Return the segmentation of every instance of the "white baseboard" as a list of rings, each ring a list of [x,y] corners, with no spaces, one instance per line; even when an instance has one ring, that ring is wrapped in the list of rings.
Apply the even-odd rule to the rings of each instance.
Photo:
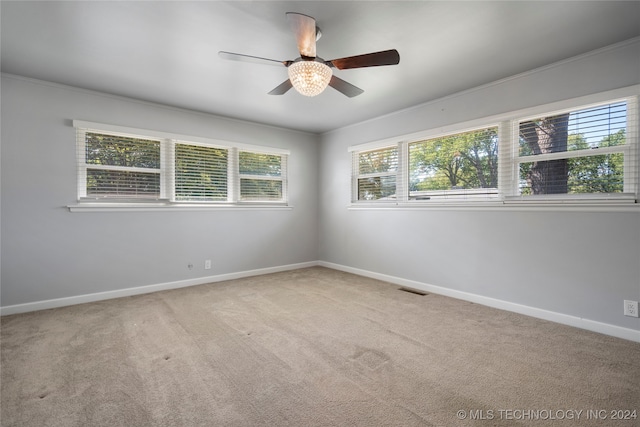
[[[323,261],[312,261],[308,262],[217,275],[111,291],[68,297],[0,307],[0,315],[9,315],[73,305],[179,288],[280,272],[316,266],[320,266],[388,282],[402,286],[471,302],[575,327],[640,343],[640,331],[569,315],[479,295],[374,272]]]
[[[319,265],[317,261],[308,262],[237,272],[164,283],[123,289],[47,300],[15,305],[0,307],[0,315],[8,315],[67,306],[110,299],[143,294],[198,285],[242,278],[310,267]]]
[[[317,265],[354,274],[372,278],[415,289],[430,293],[442,295],[512,312],[579,328],[636,342],[640,342],[640,331],[569,315],[488,297],[419,282],[369,271],[323,261],[319,261]]]

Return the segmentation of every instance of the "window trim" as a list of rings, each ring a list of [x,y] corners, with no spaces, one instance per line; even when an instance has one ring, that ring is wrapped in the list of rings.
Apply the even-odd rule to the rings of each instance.
[[[460,199],[456,196],[470,197],[466,201],[470,203],[474,203],[480,201],[485,201],[500,198],[499,188],[489,187],[491,188],[475,188],[456,190],[452,189],[446,190],[441,190],[423,191],[425,196],[431,193],[437,198],[433,201],[429,199],[411,198],[411,192],[408,188],[410,167],[409,168],[410,156],[410,145],[417,144],[451,136],[463,135],[468,133],[487,130],[495,128],[498,136],[498,153],[500,153],[499,147],[500,143],[500,123],[490,123],[479,127],[469,128],[451,133],[447,133],[425,139],[407,141],[406,144],[402,144],[405,148],[407,152],[405,165],[407,170],[407,177],[402,178],[407,180],[402,182],[407,190],[407,196],[405,200],[412,203],[429,200],[427,203],[431,203],[441,201],[446,203],[449,196],[454,200]],[[500,166],[498,157],[498,177]],[[474,198],[473,194],[477,195]]]
[[[516,175],[522,163],[541,162],[555,160],[580,158],[610,154],[624,154],[624,187],[622,193],[591,193],[547,195],[515,195],[517,189],[505,196],[505,200],[564,200],[577,202],[581,200],[633,200],[638,204],[640,196],[640,182],[637,178],[640,173],[640,160],[637,156],[639,142],[637,138],[638,130],[638,95],[628,95],[624,97],[611,98],[587,104],[579,105],[526,117],[520,117],[512,120],[513,128],[512,138],[518,138],[520,123],[539,118],[540,114],[550,116],[573,112],[577,110],[586,110],[608,104],[613,104],[622,102],[626,103],[627,144],[604,147],[600,147],[596,150],[576,150],[520,156],[515,139],[510,142],[513,155],[511,161]],[[635,168],[631,165],[635,157]]]
[[[255,200],[247,200],[242,198],[241,183],[242,179],[249,179],[265,181],[278,181],[282,183],[282,197],[286,202],[288,199],[288,156],[281,156],[280,172],[279,176],[252,174],[246,174],[239,171],[239,162],[240,152],[249,152],[255,154],[260,154],[273,155],[277,153],[265,151],[261,151],[242,149],[234,149],[234,157],[231,167],[238,170],[232,174],[230,169],[230,175],[233,176],[234,181],[233,185],[234,199],[237,204],[248,204],[271,203],[275,202],[268,200],[261,201]]]
[[[288,210],[292,209],[288,199],[288,165],[290,150],[286,149],[241,143],[165,132],[77,120],[72,120],[72,126],[76,129],[77,203],[65,206],[71,212],[96,212],[178,210],[242,210],[265,209]],[[87,132],[100,133],[120,136],[156,140],[160,142],[160,197],[151,199],[119,198],[100,198],[86,197],[86,171],[88,166],[84,160],[85,140],[83,136]],[[228,192],[226,201],[175,201],[175,148],[176,144],[184,144],[228,149],[229,161],[227,169],[227,182]],[[282,175],[279,179],[283,184],[283,196],[281,200],[255,200],[251,201],[239,200],[239,188],[240,178],[238,170],[238,151],[276,155],[281,156],[283,164]],[[126,170],[141,169],[127,167]],[[151,170],[141,170],[146,173]]]
[[[397,184],[399,191],[396,200],[373,201],[357,200],[355,163],[352,159],[350,209],[468,209],[541,209],[611,210],[640,211],[640,117],[639,105],[640,84],[613,90],[550,103],[413,133],[355,145],[348,147],[353,159],[357,158],[358,153],[396,146],[399,154],[398,179],[404,180]],[[588,108],[592,106],[627,101],[627,143],[623,146],[602,147],[590,155],[624,152],[625,160],[625,193],[597,193],[550,195],[517,195],[519,161],[548,160],[556,158],[584,157],[586,153],[574,152],[551,153],[532,156],[519,156],[517,145],[512,141],[518,141],[520,121],[533,117]],[[416,142],[490,127],[498,125],[498,198],[494,200],[410,200],[405,188],[408,183],[408,144]],[[634,170],[629,169],[634,162]]]
[[[200,142],[192,142],[181,139],[179,140],[173,139],[168,141],[170,149],[168,150],[171,154],[171,170],[167,171],[168,191],[170,195],[168,198],[169,202],[173,204],[220,204],[229,203],[229,200],[233,200],[231,190],[232,186],[232,167],[231,162],[236,159],[232,156],[233,147],[218,145],[220,144],[208,144]],[[198,200],[176,200],[176,172],[175,168],[176,156],[176,145],[182,145],[227,150],[227,166],[226,170],[227,186],[227,200],[210,200],[206,201]]]
[[[160,178],[160,185],[158,197],[152,198],[135,198],[121,197],[124,204],[128,201],[143,203],[152,202],[160,200],[167,200],[166,193],[166,183],[163,177],[162,158],[163,148],[166,144],[162,139],[155,137],[150,137],[124,132],[107,132],[94,129],[76,127],[77,151],[77,190],[78,200],[82,202],[87,201],[98,201],[102,198],[88,196],[86,187],[87,173],[88,169],[149,173],[158,174]],[[159,168],[148,168],[108,165],[99,165],[89,164],[79,159],[85,157],[86,147],[86,133],[105,134],[128,138],[144,139],[159,142],[160,159],[161,163]],[[118,198],[110,198],[110,200],[118,200]]]
[[[352,181],[352,191],[355,196],[359,193],[359,180],[363,179],[380,177],[379,178],[392,176],[396,176],[396,198],[392,199],[388,199],[384,198],[376,200],[377,203],[381,203],[388,202],[395,203],[402,191],[398,182],[398,177],[404,175],[401,167],[403,155],[400,151],[402,147],[401,145],[389,145],[376,148],[353,152],[352,157],[352,165],[354,177]],[[398,163],[396,169],[392,171],[375,172],[360,174],[360,163],[359,154],[376,151],[387,150],[389,149],[396,149],[397,163]]]

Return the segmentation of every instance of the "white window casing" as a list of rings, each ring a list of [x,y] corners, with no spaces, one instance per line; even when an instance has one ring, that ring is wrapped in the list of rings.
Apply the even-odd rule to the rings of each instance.
[[[640,181],[640,150],[638,146],[638,97],[640,85],[554,103],[459,124],[384,140],[351,146],[348,150],[352,153],[352,209],[396,206],[401,208],[442,207],[461,208],[554,206],[558,207],[575,206],[619,207],[628,206],[632,209],[638,208]],[[497,127],[497,188],[490,192],[480,188],[468,188],[421,192],[411,189],[410,182],[410,164],[410,147],[444,138],[461,136],[468,132],[493,127]],[[394,172],[388,172],[385,176],[396,173],[396,190],[393,196],[363,200],[358,190],[360,180],[368,177],[380,179],[383,175],[378,171],[372,171],[369,176],[359,170],[359,156],[363,153],[382,150],[395,146],[398,154],[398,166]],[[521,123],[540,118],[553,118],[564,114],[570,118],[566,140],[569,146],[562,151],[534,153],[522,152],[520,147],[531,146],[521,142]],[[527,169],[537,162],[541,165],[558,160],[566,160],[568,175],[564,180],[568,190],[561,194],[541,194],[525,188],[532,175],[526,175]],[[594,184],[605,182],[608,186]],[[626,111],[626,117],[622,117],[622,111]]]
[[[401,162],[401,154],[398,145],[391,145],[380,148],[353,152],[353,200],[368,200],[391,201],[397,200],[398,194],[398,175],[401,170],[397,167]]]
[[[77,132],[78,182],[78,200],[100,200],[104,199],[136,201],[140,202],[162,200],[164,187],[160,159],[163,142],[157,139],[123,132],[112,132],[108,134],[85,128],[79,128]],[[149,181],[144,180],[144,176],[153,180],[151,187],[148,187]],[[133,149],[136,145],[140,146],[138,150]],[[90,138],[92,146],[87,145]],[[150,162],[154,165],[145,164]]]
[[[262,153],[243,149],[238,152],[238,163],[239,170],[237,175],[239,180],[239,191],[238,200],[241,202],[262,202],[271,200],[276,201],[286,199],[286,191],[287,157],[279,154],[269,153]]]
[[[117,210],[157,208],[176,209],[190,207],[205,208],[233,208],[241,205],[248,209],[253,206],[272,207],[288,207],[287,188],[287,163],[289,150],[146,130],[74,120],[72,125],[76,128],[77,166],[77,184],[78,204],[69,206],[70,211]],[[266,159],[270,163],[266,166],[257,163],[253,165],[258,171],[255,175],[240,174],[239,152],[252,159]],[[250,179],[254,186],[249,198],[241,199],[241,179]],[[146,159],[152,143],[157,144],[157,158],[150,167],[149,161],[134,164],[137,158]],[[87,153],[87,141],[88,135],[98,142],[89,161]],[[105,176],[110,180],[95,180],[87,172]],[[134,161],[125,160],[125,164],[109,164],[122,157]],[[140,179],[151,180],[153,185],[148,184]],[[129,156],[127,144],[133,147]],[[125,187],[113,183],[125,182]]]

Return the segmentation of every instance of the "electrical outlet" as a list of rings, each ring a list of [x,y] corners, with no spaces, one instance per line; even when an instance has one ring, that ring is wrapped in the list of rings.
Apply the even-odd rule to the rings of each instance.
[[[626,316],[635,317],[639,317],[638,306],[638,301],[624,300],[624,315]]]
[[[211,260],[205,260],[205,264],[204,267],[206,270],[211,269]]]

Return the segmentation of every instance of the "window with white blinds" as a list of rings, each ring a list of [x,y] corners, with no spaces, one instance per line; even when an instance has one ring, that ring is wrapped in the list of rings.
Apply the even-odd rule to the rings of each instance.
[[[369,151],[359,152],[354,152],[353,156],[355,173],[354,177],[357,200],[391,200],[396,199],[397,195],[396,187],[398,167],[398,148],[394,146]]]
[[[503,115],[447,127],[448,132],[426,131],[421,136],[400,137],[394,143],[374,142],[348,148],[352,153],[352,199],[354,203],[392,201],[399,205],[432,205],[451,202],[456,205],[483,201],[489,205],[515,203],[638,203],[640,186],[640,153],[638,138],[638,93],[640,86],[608,92],[619,96],[624,90],[633,94],[607,100],[605,93],[552,104],[563,108],[545,110],[543,106]]]
[[[228,149],[209,146],[191,144],[180,142],[175,144],[175,169],[174,200],[179,201],[228,201]]]
[[[518,196],[561,194],[610,194],[633,193],[637,176],[637,161],[634,148],[628,138],[628,117],[637,114],[630,102],[621,101],[565,111],[519,120],[518,125],[519,140],[518,155],[515,160],[518,166]]]
[[[281,200],[284,198],[286,169],[286,157],[281,155],[256,152],[239,151],[240,200],[245,201]]]
[[[79,171],[84,184],[81,188],[80,198],[88,198],[101,199],[105,198],[118,199],[159,199],[161,190],[160,149],[160,141],[114,134],[105,134],[85,131],[79,134],[79,153],[82,157]]]
[[[211,204],[226,206],[242,203],[261,202],[283,204],[287,202],[287,167],[288,151],[257,146],[226,144],[220,141],[208,141],[198,137],[191,141],[186,138],[176,139],[175,135],[78,121],[74,121],[77,136],[78,198],[80,202],[106,202],[123,204],[146,202],[169,206],[188,203]]]

